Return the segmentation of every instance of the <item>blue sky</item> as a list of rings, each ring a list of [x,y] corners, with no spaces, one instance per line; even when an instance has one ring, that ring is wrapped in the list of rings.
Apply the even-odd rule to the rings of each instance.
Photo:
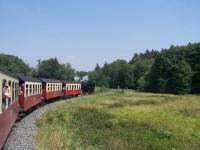
[[[46,59],[52,57],[57,57],[61,63],[69,62],[76,70],[92,70],[97,62],[102,64],[106,61],[111,62],[118,58],[123,59],[130,60],[135,52],[142,52],[146,49],[155,49],[168,48],[171,44],[178,45],[186,44],[189,42],[200,42],[200,0],[0,0],[0,52],[19,56],[32,66],[36,65],[38,59]]]

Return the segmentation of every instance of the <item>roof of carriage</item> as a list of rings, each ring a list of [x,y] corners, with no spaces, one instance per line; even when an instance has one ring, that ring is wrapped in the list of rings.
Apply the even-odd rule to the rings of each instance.
[[[44,83],[63,83],[59,80],[55,79],[41,78],[38,78]]]
[[[1,73],[8,76],[18,79],[18,77],[12,73],[2,68],[0,68],[0,73]]]
[[[40,82],[41,84],[42,81],[36,78],[29,76],[19,75],[18,78],[23,81],[36,82]]]
[[[66,81],[62,80],[62,83],[67,84],[80,84],[82,82],[76,81]]]

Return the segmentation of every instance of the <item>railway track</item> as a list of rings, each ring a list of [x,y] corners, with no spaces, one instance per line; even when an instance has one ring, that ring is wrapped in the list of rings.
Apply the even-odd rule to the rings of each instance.
[[[6,142],[3,148],[3,150],[36,150],[35,139],[37,132],[36,120],[40,119],[42,115],[50,109],[62,103],[66,100],[70,100],[69,98],[61,100],[61,99],[55,101],[42,103],[39,105],[38,105],[32,109],[26,114],[21,114],[19,118],[17,120]]]

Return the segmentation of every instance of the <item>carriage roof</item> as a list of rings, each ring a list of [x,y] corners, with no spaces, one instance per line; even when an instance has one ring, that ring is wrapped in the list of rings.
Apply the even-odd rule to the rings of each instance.
[[[21,81],[25,81],[34,82],[40,82],[41,84],[42,81],[36,78],[28,76],[20,75],[18,76]]]
[[[55,79],[41,78],[38,78],[44,83],[63,83],[59,80]]]

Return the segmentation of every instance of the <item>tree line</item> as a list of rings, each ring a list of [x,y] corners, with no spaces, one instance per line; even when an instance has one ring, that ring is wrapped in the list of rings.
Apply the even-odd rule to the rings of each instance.
[[[0,54],[0,68],[1,68],[10,72],[17,75],[24,75],[36,77],[51,78],[66,81],[74,81],[75,71],[69,63],[63,64],[58,62],[57,58],[52,58],[45,60],[39,60],[37,65],[36,68],[31,67],[23,61],[23,60],[16,56],[3,54]]]
[[[117,60],[111,63],[110,64],[106,63],[101,67],[97,64],[94,71],[89,72],[89,78],[97,84],[97,86],[101,86],[113,88],[121,88],[134,89],[139,91],[143,91],[163,93],[183,94],[192,93],[200,93],[200,43],[190,43],[185,46],[172,46],[167,49],[162,49],[161,51],[151,50],[146,50],[144,53],[134,54],[133,58],[128,62],[124,60]]]
[[[161,51],[151,50],[147,50],[143,53],[136,53],[130,61],[119,59],[111,63],[104,63],[103,67],[97,64],[94,70],[89,72],[83,71],[75,71],[69,63],[63,64],[58,61],[57,58],[52,58],[45,60],[39,60],[36,68],[32,68],[21,59],[16,56],[0,54],[0,67],[9,71],[15,74],[21,74],[36,77],[53,78],[61,80],[73,81],[75,76],[78,76],[81,80],[84,76],[88,75],[89,79],[94,82],[97,86],[113,88],[132,89],[140,91],[156,92],[161,93],[188,94],[186,93],[200,93],[200,43],[187,44],[189,45],[181,46],[172,46],[167,49],[162,49]]]

